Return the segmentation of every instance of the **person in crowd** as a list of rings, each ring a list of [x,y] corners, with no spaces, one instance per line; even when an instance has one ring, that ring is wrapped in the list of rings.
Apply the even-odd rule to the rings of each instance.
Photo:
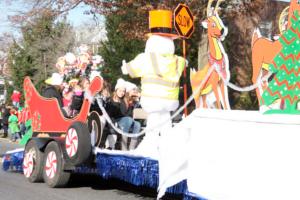
[[[8,135],[8,125],[9,125],[8,121],[10,114],[10,107],[7,105],[5,105],[2,109],[3,117],[2,121],[3,125],[3,138],[6,138]]]
[[[79,81],[78,83],[80,87],[81,87],[83,91],[87,91],[89,89],[90,85],[90,81],[88,77],[84,76],[82,76]]]
[[[126,84],[126,97],[128,100],[129,107],[132,107],[132,109],[137,108],[141,108],[140,101],[140,93],[138,87],[133,83],[127,81]]]
[[[71,116],[71,109],[70,107],[72,102],[73,94],[73,89],[69,86],[68,86],[64,88],[63,93],[63,108],[66,112],[68,116]]]
[[[111,100],[111,87],[110,83],[104,80],[103,82],[103,86],[99,94],[103,107],[106,109],[108,105]],[[97,101],[94,101],[91,106],[91,110],[94,110],[101,114],[102,114],[102,111],[101,111]]]
[[[18,108],[20,103],[21,95],[21,94],[18,90],[14,90],[11,96],[12,103],[14,107]]]
[[[112,97],[111,101],[108,106],[108,108],[109,114],[111,118],[115,119],[120,128],[125,132],[128,133],[132,130],[132,133],[139,133],[141,126],[139,122],[135,121],[132,117],[132,111],[128,106],[128,101],[127,103],[125,98],[126,86],[126,82],[122,79],[118,79],[117,83],[115,86],[115,90]],[[127,143],[128,139],[126,136],[122,136],[121,139],[121,149],[124,150],[128,150],[128,145]],[[129,146],[130,150],[135,148],[137,143],[137,139],[135,138],[131,140],[131,142]]]
[[[80,111],[82,104],[83,104],[84,94],[83,90],[79,84],[76,84],[73,89],[73,93],[72,100],[70,108],[71,108],[72,116],[73,116],[77,115]]]
[[[103,87],[100,93],[100,95],[103,101],[104,107],[106,107],[106,104],[110,101],[111,97],[111,86],[109,82],[105,81],[103,83]]]
[[[47,86],[44,90],[42,94],[42,96],[46,97],[47,98],[56,98],[61,109],[65,117],[67,117],[68,116],[66,112],[61,108],[63,108],[63,104],[62,87],[63,79],[60,74],[56,73],[53,73],[51,77],[46,80],[45,82],[47,85]]]
[[[3,111],[2,113],[3,109],[3,106],[5,105],[1,105],[0,108],[0,131],[3,127]]]
[[[134,117],[134,109],[139,108],[141,108],[140,101],[140,94],[138,88],[135,84],[128,81],[126,81],[126,87],[125,102],[127,102],[128,110],[128,114],[130,117]],[[138,146],[138,144],[141,138],[139,137],[137,138],[130,138],[130,145],[131,145],[130,149],[135,149],[136,146]],[[137,121],[141,124],[144,124],[145,121],[137,119],[134,120]]]
[[[109,110],[108,109],[111,99],[112,94],[111,93],[111,84],[108,82],[104,80],[102,89],[99,95],[100,95],[101,101],[103,106],[105,110]],[[116,134],[109,134],[108,130],[107,132],[103,132],[103,129],[102,130],[103,134],[104,133],[103,137],[105,138],[105,144],[101,145],[109,149],[114,149],[118,138]],[[100,109],[97,101],[95,101],[93,105],[92,103],[92,109],[96,111],[102,115],[102,111]],[[107,122],[106,121],[104,117],[100,117],[101,125],[102,125],[101,129],[105,127]]]
[[[21,138],[19,134],[20,131],[18,123],[17,111],[13,108],[11,109],[10,110],[10,115],[8,119],[10,133],[11,135],[11,141],[14,142],[18,139],[20,139]]]
[[[26,128],[25,124],[28,119],[28,109],[26,108],[19,107],[18,114],[18,120],[20,131],[20,136],[22,137],[24,136],[26,132]]]

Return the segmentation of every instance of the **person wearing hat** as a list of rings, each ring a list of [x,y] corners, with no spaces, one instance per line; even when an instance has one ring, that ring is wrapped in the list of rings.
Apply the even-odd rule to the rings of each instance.
[[[141,126],[139,122],[135,121],[132,117],[132,110],[131,110],[125,97],[126,89],[126,81],[120,78],[115,86],[115,90],[112,97],[110,102],[109,102],[107,107],[108,109],[109,116],[114,119],[122,130],[123,132],[127,133],[131,132],[132,133],[139,133],[141,128]],[[136,147],[137,141],[136,139],[132,139],[131,142],[128,148],[128,138],[125,136],[121,136],[121,149],[124,150],[133,149]]]
[[[186,62],[184,58],[176,55],[174,55],[175,51],[175,46],[173,40],[180,36],[172,34],[172,12],[168,10],[154,10],[149,12],[149,22],[150,30],[149,37],[146,43],[145,52],[138,55],[131,61],[127,63],[123,60],[122,70],[123,74],[128,74],[133,78],[141,78],[141,103],[142,107],[147,113],[147,129],[151,129],[160,123],[165,122],[162,126],[154,130],[146,131],[146,134],[143,140],[137,148],[137,153],[138,151],[145,155],[150,156],[158,152],[159,135],[162,135],[164,129],[172,126],[170,118],[170,112],[176,110],[179,104],[178,98],[179,92],[179,80],[183,71]]]
[[[134,108],[138,108],[142,107],[140,105],[140,95],[138,87],[133,83],[132,83],[128,81],[126,81],[126,97],[128,101],[129,106],[131,106],[133,111]]]
[[[20,103],[21,93],[19,91],[15,90],[14,90],[12,95],[11,96],[12,103],[15,108],[18,108]]]
[[[53,75],[44,82],[48,85],[47,86],[44,90],[42,94],[42,96],[43,96],[47,98],[56,98],[61,109],[62,107],[63,109],[63,101],[62,92],[62,87],[63,79],[59,73],[53,73],[51,74]],[[64,114],[65,116],[65,113]]]

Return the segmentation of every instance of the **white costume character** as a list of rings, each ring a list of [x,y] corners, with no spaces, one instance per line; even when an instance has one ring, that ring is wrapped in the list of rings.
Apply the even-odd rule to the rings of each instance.
[[[150,28],[151,32],[146,44],[145,52],[140,54],[133,60],[128,63],[123,61],[122,71],[126,74],[128,73],[132,78],[141,78],[141,102],[142,108],[148,113],[147,124],[147,129],[146,134],[141,144],[137,147],[136,151],[150,157],[156,156],[159,143],[159,137],[165,128],[170,128],[172,124],[170,117],[170,111],[176,110],[179,104],[178,98],[179,92],[179,80],[185,65],[185,59],[179,56],[174,55],[175,49],[173,39],[179,36],[171,34],[172,24],[172,12],[165,10],[156,10],[154,11],[150,11]]]

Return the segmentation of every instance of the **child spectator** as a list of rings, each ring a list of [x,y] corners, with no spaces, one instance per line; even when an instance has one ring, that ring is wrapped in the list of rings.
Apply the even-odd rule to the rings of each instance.
[[[18,124],[18,118],[16,114],[16,111],[13,107],[10,111],[10,115],[8,119],[10,134],[11,132],[11,141],[14,142],[18,139],[20,139],[19,132],[20,132]]]
[[[12,95],[11,96],[12,103],[14,107],[18,108],[19,106],[21,95],[21,93],[19,91],[15,90],[14,90]]]

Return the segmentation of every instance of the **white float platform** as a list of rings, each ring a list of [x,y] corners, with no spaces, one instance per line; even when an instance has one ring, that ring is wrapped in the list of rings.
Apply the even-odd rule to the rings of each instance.
[[[264,115],[256,111],[241,111],[233,110],[229,111],[217,110],[196,110],[169,132],[164,135],[160,150],[161,157],[159,160],[160,173],[161,195],[165,188],[183,179],[187,179],[189,193],[190,192],[198,194],[202,197],[209,199],[234,200],[273,199],[300,199],[300,115],[294,115],[279,114],[273,115]]]

